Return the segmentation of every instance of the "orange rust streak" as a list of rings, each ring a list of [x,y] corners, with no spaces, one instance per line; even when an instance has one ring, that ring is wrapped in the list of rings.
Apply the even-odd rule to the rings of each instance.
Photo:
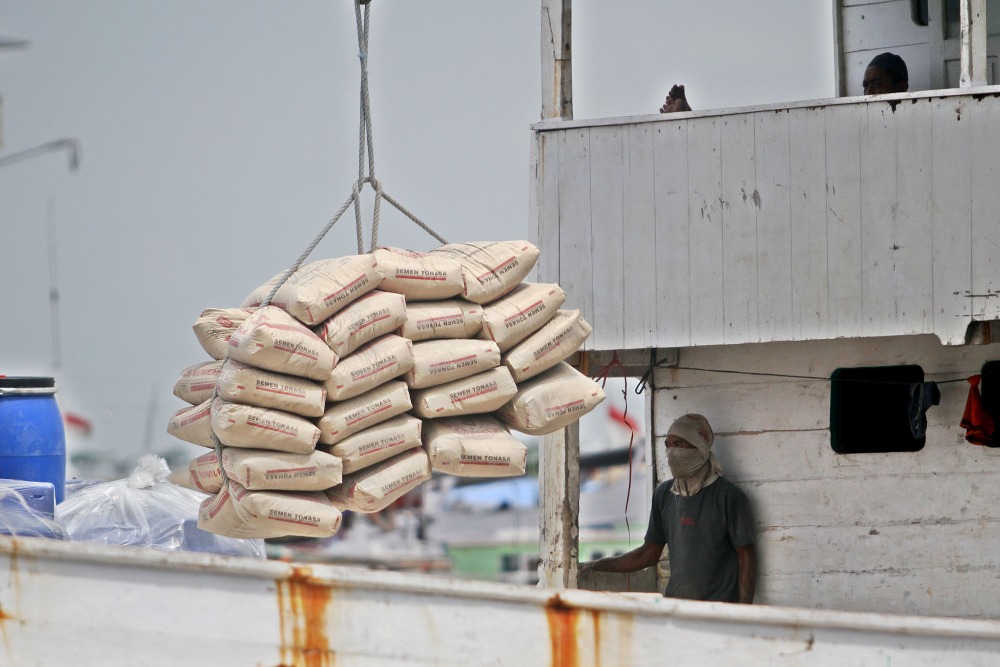
[[[601,667],[601,612],[597,610],[591,610],[592,623],[593,627],[594,657],[594,663],[595,667]]]
[[[282,667],[335,667],[335,653],[331,651],[326,633],[326,613],[332,597],[332,588],[312,582],[310,568],[294,567],[291,577],[286,581],[277,581]]]
[[[552,663],[552,667],[577,667],[579,663],[579,658],[576,639],[578,616],[578,610],[569,606],[561,600],[560,595],[555,595],[546,603],[546,614],[549,627]]]

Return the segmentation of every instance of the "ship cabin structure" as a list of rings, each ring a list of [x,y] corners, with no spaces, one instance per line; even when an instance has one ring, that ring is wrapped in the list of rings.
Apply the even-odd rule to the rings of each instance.
[[[649,455],[655,481],[668,479],[663,439],[672,420],[688,412],[705,414],[717,432],[714,449],[728,477],[746,491],[755,509],[758,569],[757,603],[774,606],[952,617],[999,618],[1000,449],[968,442],[964,421],[974,375],[984,411],[1000,417],[1000,87],[994,85],[1000,44],[1000,2],[993,0],[839,0],[833,1],[838,97],[790,104],[600,119],[572,118],[568,0],[543,2],[543,94],[543,120],[533,126],[531,224],[542,253],[536,280],[559,283],[595,329],[576,365],[591,372],[617,360],[619,373],[645,378]],[[578,489],[576,433],[570,429],[548,437],[542,448],[542,577],[551,587],[576,586],[576,530],[571,517]],[[861,83],[867,62],[884,50],[900,54],[910,69],[907,93],[862,97]],[[935,389],[941,398],[926,411],[913,407]]]

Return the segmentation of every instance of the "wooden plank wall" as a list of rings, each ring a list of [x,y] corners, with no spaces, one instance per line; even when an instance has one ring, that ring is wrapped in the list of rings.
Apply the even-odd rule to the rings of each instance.
[[[949,344],[963,343],[969,321],[1000,318],[1000,149],[1000,92],[982,95],[909,96],[895,101],[839,100],[823,105],[611,120],[536,131],[533,216],[542,252],[538,280],[560,283],[567,292],[567,307],[580,308],[595,329],[587,347],[605,350],[933,333]]]
[[[1000,574],[1000,450],[968,444],[959,425],[970,386],[964,381],[941,384],[942,402],[929,410],[927,443],[920,452],[838,455],[832,451],[829,432],[830,386],[828,381],[661,368],[655,375],[652,431],[658,480],[670,477],[665,464],[664,435],[673,419],[690,411],[705,414],[718,434],[714,448],[728,478],[743,488],[752,502],[757,523],[760,562],[758,602],[775,605],[925,615],[1000,617],[1000,604],[995,593]],[[927,380],[961,379],[978,372],[985,360],[1000,359],[999,345],[945,347],[932,335],[691,348],[680,351],[678,367],[828,378],[835,368],[875,365],[920,364]]]
[[[941,62],[932,65],[932,58],[942,58],[933,48],[940,49],[940,36],[936,40],[933,32],[942,33],[943,2],[930,2],[931,25],[918,27],[911,19],[911,0],[843,0],[842,14],[845,90],[845,95],[861,95],[864,71],[871,59],[880,53],[889,51],[901,56],[907,64],[911,91],[945,88],[944,82],[936,79],[941,76]]]

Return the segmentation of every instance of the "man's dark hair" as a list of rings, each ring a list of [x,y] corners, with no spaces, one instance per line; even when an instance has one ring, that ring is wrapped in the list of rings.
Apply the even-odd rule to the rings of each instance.
[[[886,52],[878,55],[869,63],[869,67],[875,66],[883,68],[889,75],[894,85],[903,82],[908,82],[908,71],[904,60],[899,56],[890,52]]]

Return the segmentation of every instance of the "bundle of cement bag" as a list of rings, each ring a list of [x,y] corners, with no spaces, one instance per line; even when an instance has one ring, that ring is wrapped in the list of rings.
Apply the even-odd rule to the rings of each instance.
[[[447,244],[424,254],[392,248],[305,264],[280,285],[267,307],[261,305],[285,274],[276,276],[252,292],[238,308],[206,309],[194,324],[195,333],[212,360],[184,369],[173,392],[190,405],[172,416],[167,432],[187,441],[213,449],[174,474],[173,481],[212,495],[200,507],[199,527],[232,537],[329,536],[341,526],[341,511],[378,512],[430,478],[433,471],[461,476],[498,477],[524,474],[528,450],[509,430],[535,435],[550,433],[582,417],[605,398],[601,387],[564,361],[580,347],[592,330],[577,310],[561,310],[566,295],[558,285],[524,282],[538,257],[538,248],[524,241]],[[223,444],[221,459],[214,449],[215,438]]]

